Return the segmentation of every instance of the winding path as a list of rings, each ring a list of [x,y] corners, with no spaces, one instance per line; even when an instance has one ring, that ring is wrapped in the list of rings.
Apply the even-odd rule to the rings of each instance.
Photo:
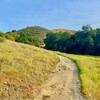
[[[69,59],[65,57],[61,56],[58,57],[60,57],[60,61],[57,66],[55,70],[53,71],[48,80],[44,83],[40,92],[36,97],[34,100],[84,100],[84,99],[81,94],[80,89],[80,83],[78,75],[78,71],[75,63]]]

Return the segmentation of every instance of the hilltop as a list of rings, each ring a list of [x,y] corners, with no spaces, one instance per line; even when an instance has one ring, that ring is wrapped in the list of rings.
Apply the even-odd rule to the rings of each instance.
[[[44,39],[46,35],[46,32],[47,34],[50,30],[46,28],[39,26],[31,26],[29,27],[23,28],[17,31],[19,34],[27,33],[30,34],[35,35],[33,36],[37,37],[41,39]]]
[[[26,33],[31,34],[35,36],[39,36],[40,38],[44,39],[46,35],[48,32],[53,32],[57,33],[61,32],[59,33],[67,32],[71,34],[76,34],[74,33],[78,31],[68,29],[64,29],[60,28],[56,29],[49,29],[39,26],[31,26],[29,27],[23,28],[17,31],[18,33],[23,34],[21,33]]]
[[[67,29],[57,28],[59,29],[53,29],[52,32],[58,33],[62,33],[66,32],[72,34],[74,34],[78,31]]]

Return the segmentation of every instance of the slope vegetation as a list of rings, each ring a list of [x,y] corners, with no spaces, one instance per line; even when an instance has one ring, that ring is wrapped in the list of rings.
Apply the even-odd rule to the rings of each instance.
[[[46,35],[50,30],[43,27],[38,26],[34,26],[32,27],[28,27],[18,30],[18,33],[21,34],[28,34],[32,35],[37,38],[41,40],[43,40],[46,36]]]
[[[57,28],[59,29],[53,29],[52,32],[57,33],[62,33],[66,32],[72,34],[74,34],[78,31],[66,29]]]
[[[52,71],[55,67],[55,66],[59,61],[59,59],[56,54],[50,51],[49,51],[32,46],[27,45],[10,41],[6,40],[0,42],[0,99],[15,100],[26,100],[24,99],[28,98],[28,100],[32,99],[33,100],[34,96],[34,91],[37,91],[40,87],[42,83],[46,80],[48,76]]]

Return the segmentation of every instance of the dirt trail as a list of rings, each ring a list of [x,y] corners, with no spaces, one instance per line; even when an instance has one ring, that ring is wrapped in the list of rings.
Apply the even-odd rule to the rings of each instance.
[[[59,56],[60,57],[60,61],[57,66],[56,68],[51,75],[48,80],[44,83],[40,92],[34,100],[84,100],[80,92],[80,82],[79,80],[77,68],[74,62],[69,59],[65,57]]]

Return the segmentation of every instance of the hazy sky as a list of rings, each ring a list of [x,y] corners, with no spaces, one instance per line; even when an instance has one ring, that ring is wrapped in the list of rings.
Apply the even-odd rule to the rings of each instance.
[[[89,24],[95,27],[100,27],[100,0],[0,0],[0,31],[9,31],[13,29],[17,29],[28,26],[35,25],[40,25],[49,28],[59,28],[76,29],[80,29],[82,25]]]

